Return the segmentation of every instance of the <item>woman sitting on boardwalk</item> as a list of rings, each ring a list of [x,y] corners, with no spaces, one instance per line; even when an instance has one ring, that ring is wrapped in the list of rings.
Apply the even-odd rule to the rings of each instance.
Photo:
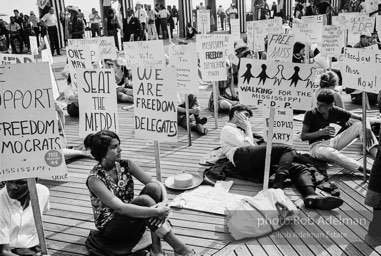
[[[320,87],[315,91],[314,95],[315,103],[314,101],[315,106],[316,104],[317,95],[324,89],[329,89],[333,91],[334,95],[334,105],[340,108],[345,109],[344,105],[343,100],[340,93],[337,89],[339,85],[339,78],[337,74],[333,71],[327,71],[321,75],[320,82]]]
[[[199,255],[177,238],[172,231],[172,227],[168,220],[170,209],[167,203],[167,194],[164,185],[151,177],[148,173],[143,172],[135,163],[129,160],[121,159],[120,139],[116,133],[109,131],[101,131],[97,133],[88,135],[84,141],[85,146],[91,149],[91,153],[95,159],[100,162],[92,169],[87,180],[87,185],[90,192],[92,207],[94,212],[95,224],[97,228],[102,234],[105,240],[115,242],[121,242],[126,243],[132,240],[140,239],[143,235],[147,226],[151,230],[152,244],[150,255],[165,255],[162,250],[160,238],[163,238],[174,250],[179,255]],[[145,185],[138,197],[134,198],[134,182],[132,177],[134,177]]]

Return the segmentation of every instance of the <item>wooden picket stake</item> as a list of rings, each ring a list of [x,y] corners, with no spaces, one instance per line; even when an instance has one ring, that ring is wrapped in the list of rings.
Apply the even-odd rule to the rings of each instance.
[[[268,189],[270,173],[271,161],[272,140],[273,134],[274,123],[275,115],[275,109],[276,108],[272,107],[270,109],[270,114],[268,128],[267,140],[266,149],[265,168],[264,178],[263,185],[263,190],[267,190]]]
[[[30,197],[35,224],[36,228],[42,255],[48,255],[48,252],[45,238],[43,225],[42,220],[40,205],[39,204],[37,191],[36,186],[36,182],[35,178],[28,178],[27,181]]]
[[[362,122],[363,130],[362,128],[363,134],[363,181],[366,182],[367,180],[367,148],[366,131],[366,127],[367,119],[366,114],[367,114],[366,110],[367,108],[367,104],[369,104],[367,94],[367,92],[363,91],[362,94]]]
[[[186,117],[187,126],[188,142],[188,146],[192,146],[191,135],[190,119],[189,106],[188,94],[185,94],[185,101]]]
[[[172,40],[170,30],[170,25],[167,25],[167,31],[170,44],[171,42],[172,44]]]
[[[218,114],[219,106],[218,97],[219,93],[218,82],[213,82],[213,90],[214,106],[214,111],[215,125],[216,130],[218,127]]]
[[[160,146],[158,141],[154,141],[155,158],[156,168],[156,179],[161,182],[161,173],[160,156]]]

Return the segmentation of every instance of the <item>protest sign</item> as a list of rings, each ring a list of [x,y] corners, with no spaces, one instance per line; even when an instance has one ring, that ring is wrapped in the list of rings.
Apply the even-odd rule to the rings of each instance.
[[[377,12],[378,8],[379,0],[365,0],[365,10],[367,14],[372,13]]]
[[[308,64],[291,63],[246,59],[241,59],[241,67],[239,71],[238,78],[239,97],[240,103],[248,105],[261,105],[266,107],[289,108],[300,110],[305,110],[310,109],[312,100],[315,75],[315,66]]]
[[[26,178],[39,177],[49,175],[63,175],[66,171],[66,167],[63,154],[62,154],[54,101],[52,93],[48,63],[30,63],[26,64],[21,64],[5,66],[0,66],[0,114],[1,118],[0,125],[0,160],[1,164],[0,175],[0,181]]]
[[[379,34],[381,31],[381,15],[377,15],[379,16],[376,16],[376,30]]]
[[[282,33],[282,19],[279,17],[275,17],[274,19],[262,20],[254,21],[253,23],[254,45],[254,51],[263,51],[265,50],[265,46],[264,41],[266,36],[270,33]]]
[[[292,34],[269,34],[268,37],[268,41],[267,60],[278,61],[288,62],[292,62],[293,51],[294,41],[294,35]]]
[[[37,55],[39,54],[38,49],[37,38],[34,36],[29,36],[30,46],[30,51],[32,55]]]
[[[32,55],[14,54],[4,54],[0,53],[0,64],[3,65],[13,64],[26,63],[31,63],[35,62],[34,58]]]
[[[170,65],[176,67],[177,71],[177,91],[188,94],[198,94],[199,90],[198,81],[197,76],[198,78],[198,61],[196,53],[195,55],[196,49],[196,44],[182,45],[175,45],[173,44],[169,46],[169,55]]]
[[[133,88],[134,102],[135,138],[148,139],[158,141],[175,142],[177,139],[178,128],[177,121],[177,111],[176,78],[176,68],[172,67],[153,68],[153,69],[139,67],[133,69],[133,77],[136,82]]]
[[[272,140],[273,143],[282,143],[292,145],[293,143],[293,110],[290,108],[283,109],[276,109],[275,112]],[[267,133],[269,126],[269,108],[263,108],[263,117],[265,126],[265,130],[264,134],[267,142],[268,138],[268,133]]]
[[[360,34],[364,32],[372,32],[375,24],[375,17],[369,17],[369,15],[364,13],[358,13],[354,12],[356,13],[340,13],[339,16],[334,16],[333,19],[333,25],[342,27],[340,28],[343,29],[348,29],[348,32],[354,34]]]
[[[197,52],[199,53],[200,63],[200,68],[203,81],[222,81],[227,79],[226,60],[226,51],[225,47],[226,43],[224,38],[220,36],[212,35],[198,35],[196,40],[197,44]]]
[[[210,10],[197,10],[197,31],[202,34],[205,34],[210,33]]]
[[[68,44],[69,46],[74,45],[89,45],[91,54],[91,61],[94,62],[98,62],[100,59],[99,42],[98,38],[91,38],[89,39],[68,39]]]
[[[323,19],[323,15],[315,15],[313,16],[303,16],[302,19],[295,19],[295,22],[293,22],[292,31],[293,34],[295,34],[295,41],[314,43],[321,42],[322,35]]]
[[[117,101],[115,79],[114,71],[111,69],[76,69],[78,85],[78,98],[80,106],[79,127],[79,134],[80,138],[85,138],[88,134],[104,130],[110,130],[118,133],[118,124]]]
[[[234,41],[237,41],[241,39],[240,28],[240,20],[238,19],[232,19],[230,20],[231,34],[232,38],[233,36]]]
[[[91,59],[90,47],[87,45],[72,45],[66,47],[66,52],[68,64],[71,70],[70,73],[73,74],[76,69],[83,69],[87,68],[88,69],[92,68]]]
[[[343,30],[341,30],[339,26],[328,25],[324,25],[323,27],[322,42],[321,52],[322,56],[331,57],[337,57],[341,54],[341,50],[344,44],[344,34]]]
[[[380,75],[381,65],[381,54],[379,50],[355,48],[345,48],[343,56],[343,65],[341,70],[343,79],[343,83],[346,87],[356,89],[363,91],[374,93],[378,93],[381,89]]]
[[[100,37],[98,38],[99,44],[99,53],[100,59],[110,59],[114,60],[118,58],[117,57],[115,42],[114,37]]]
[[[247,43],[250,50],[254,50],[254,21],[247,21]]]
[[[41,9],[44,9],[45,7],[49,2],[49,0],[38,0],[37,5],[38,3],[38,7]]]
[[[53,65],[54,61],[52,54],[52,50],[51,49],[50,44],[46,36],[45,36],[43,40],[44,40],[44,44],[46,49],[45,49],[40,52],[44,52],[46,57],[47,57],[50,64]]]
[[[164,46],[162,40],[154,40],[150,41],[146,41],[124,42],[123,45],[125,55],[125,59],[127,68],[134,68],[138,67],[153,68],[166,66],[165,57]]]

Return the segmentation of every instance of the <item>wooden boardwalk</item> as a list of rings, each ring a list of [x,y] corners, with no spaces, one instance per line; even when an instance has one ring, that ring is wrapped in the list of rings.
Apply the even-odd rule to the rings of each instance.
[[[296,204],[301,206],[300,219],[309,220],[308,225],[296,224],[284,227],[278,232],[255,239],[235,241],[229,234],[224,217],[216,215],[187,210],[174,210],[172,217],[172,223],[175,227],[175,232],[188,244],[203,255],[272,255],[381,255],[381,242],[370,239],[366,236],[368,224],[372,217],[371,209],[363,204],[367,184],[362,183],[362,176],[350,174],[336,167],[332,167],[329,172],[333,180],[337,182],[341,190],[341,196],[345,202],[343,206],[333,211],[317,211],[304,208],[303,202],[295,189],[290,188],[286,189],[287,193]],[[84,244],[89,231],[95,228],[88,192],[85,182],[89,172],[96,163],[93,159],[80,159],[68,164],[69,178],[66,182],[58,181],[40,180],[40,182],[48,186],[51,193],[51,210],[44,218],[44,225],[49,251],[53,255],[87,255]],[[203,137],[193,134],[191,147],[187,147],[187,137],[184,129],[179,128],[178,143],[160,143],[161,157],[161,167],[163,180],[169,176],[184,170],[189,172],[201,174],[204,168],[198,164],[201,157],[212,149],[218,146],[220,130],[227,121],[227,115],[220,115],[218,119],[219,128],[215,129],[212,114],[206,109],[202,112],[209,120],[206,126],[209,130],[208,135]],[[133,129],[133,110],[126,111],[121,108],[126,105],[118,104],[122,157],[133,160],[146,171],[155,176],[155,169],[154,146],[153,141],[135,139]],[[246,195],[254,195],[261,190],[261,185],[245,181],[235,180],[231,192]],[[76,147],[82,143],[78,136],[78,120],[67,116],[66,133],[68,144]],[[297,150],[308,151],[308,144],[299,140],[301,122],[294,121],[294,144]],[[262,133],[263,123],[260,110],[254,110],[255,115],[251,121],[255,132]],[[345,151],[360,161],[361,144],[357,141]],[[210,92],[210,88],[206,91],[201,91],[199,98],[200,105],[206,108]],[[169,190],[169,199],[175,198],[179,192]],[[136,181],[135,189],[137,194],[142,189],[142,185]],[[167,244],[163,243],[164,249],[172,256],[172,252]],[[348,223],[348,220],[362,220],[359,224]],[[357,107],[349,105],[352,109]]]

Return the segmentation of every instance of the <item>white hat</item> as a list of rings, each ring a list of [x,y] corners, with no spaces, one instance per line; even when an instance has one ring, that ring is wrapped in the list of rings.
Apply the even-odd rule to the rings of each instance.
[[[187,190],[192,189],[200,185],[203,181],[203,180],[199,175],[195,174],[189,174],[192,175],[192,180],[191,185],[187,186],[186,187],[177,185],[177,183],[175,187],[175,177],[178,175],[174,175],[170,176],[166,179],[164,183],[166,187],[171,189],[178,190]]]
[[[78,7],[72,6],[68,6],[67,9],[69,12],[72,11],[77,12],[75,13],[79,14]]]

